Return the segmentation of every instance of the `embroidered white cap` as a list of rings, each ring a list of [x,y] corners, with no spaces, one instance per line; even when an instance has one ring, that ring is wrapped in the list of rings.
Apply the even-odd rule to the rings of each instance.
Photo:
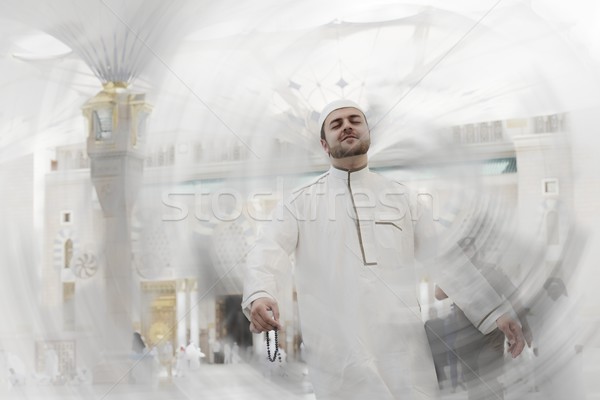
[[[320,115],[318,124],[319,130],[321,130],[325,121],[325,120],[330,113],[338,109],[345,108],[355,108],[359,110],[364,114],[364,112],[360,106],[356,103],[350,100],[344,99],[340,99],[332,102],[326,105],[323,109]]]

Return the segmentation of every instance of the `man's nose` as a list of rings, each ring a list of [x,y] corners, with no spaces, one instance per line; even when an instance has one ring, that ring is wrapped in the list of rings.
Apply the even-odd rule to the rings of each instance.
[[[345,131],[351,128],[351,125],[349,121],[347,120],[343,120],[342,126],[342,130]]]

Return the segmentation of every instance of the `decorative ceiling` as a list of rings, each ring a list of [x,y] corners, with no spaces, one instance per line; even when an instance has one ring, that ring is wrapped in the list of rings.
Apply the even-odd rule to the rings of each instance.
[[[168,142],[190,138],[224,146],[243,146],[257,157],[265,157],[264,140],[276,139],[319,153],[316,119],[321,106],[338,97],[352,98],[364,107],[374,132],[374,154],[408,137],[418,137],[437,128],[457,124],[555,113],[598,104],[598,31],[594,23],[600,11],[592,0],[570,2],[530,0],[392,1],[286,1],[264,0],[241,4],[232,0],[217,2],[141,0],[58,0],[46,3],[33,0],[5,0],[0,6],[0,89],[0,161],[41,148],[83,142],[84,134],[80,107],[108,81],[128,82],[132,91],[147,93],[155,108],[149,129],[152,140]]]

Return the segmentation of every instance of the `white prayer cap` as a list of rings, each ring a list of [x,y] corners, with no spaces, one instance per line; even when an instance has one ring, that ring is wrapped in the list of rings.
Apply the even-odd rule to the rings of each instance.
[[[350,100],[344,99],[340,99],[332,102],[326,105],[323,109],[320,115],[318,124],[319,130],[321,130],[325,121],[325,120],[330,113],[338,109],[345,108],[356,108],[364,114],[364,112],[358,104]]]

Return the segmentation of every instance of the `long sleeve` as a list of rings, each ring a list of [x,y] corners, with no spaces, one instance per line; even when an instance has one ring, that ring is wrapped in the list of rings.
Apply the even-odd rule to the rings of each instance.
[[[509,303],[503,299],[467,257],[456,243],[450,240],[443,242],[436,231],[435,223],[432,219],[428,207],[424,205],[424,211],[415,223],[415,253],[417,260],[424,269],[424,273],[432,278],[441,288],[463,311],[472,324],[483,333],[487,334],[496,328],[495,320],[505,313],[512,313],[512,309]]]
[[[272,219],[267,225],[265,231],[260,236],[247,258],[244,282],[244,291],[242,305],[243,313],[249,318],[251,304],[256,298],[267,297],[277,299],[279,293],[278,286],[278,277],[290,272],[291,266],[290,255],[296,247],[298,239],[298,225],[295,217],[290,210],[292,206],[288,203],[280,203],[276,208]]]
[[[486,335],[496,328],[495,320],[505,313],[514,314],[510,305],[490,284],[464,254],[459,247],[455,245],[455,248],[446,252],[436,260],[436,265],[432,270],[432,275],[445,293],[457,304],[476,328]]]

